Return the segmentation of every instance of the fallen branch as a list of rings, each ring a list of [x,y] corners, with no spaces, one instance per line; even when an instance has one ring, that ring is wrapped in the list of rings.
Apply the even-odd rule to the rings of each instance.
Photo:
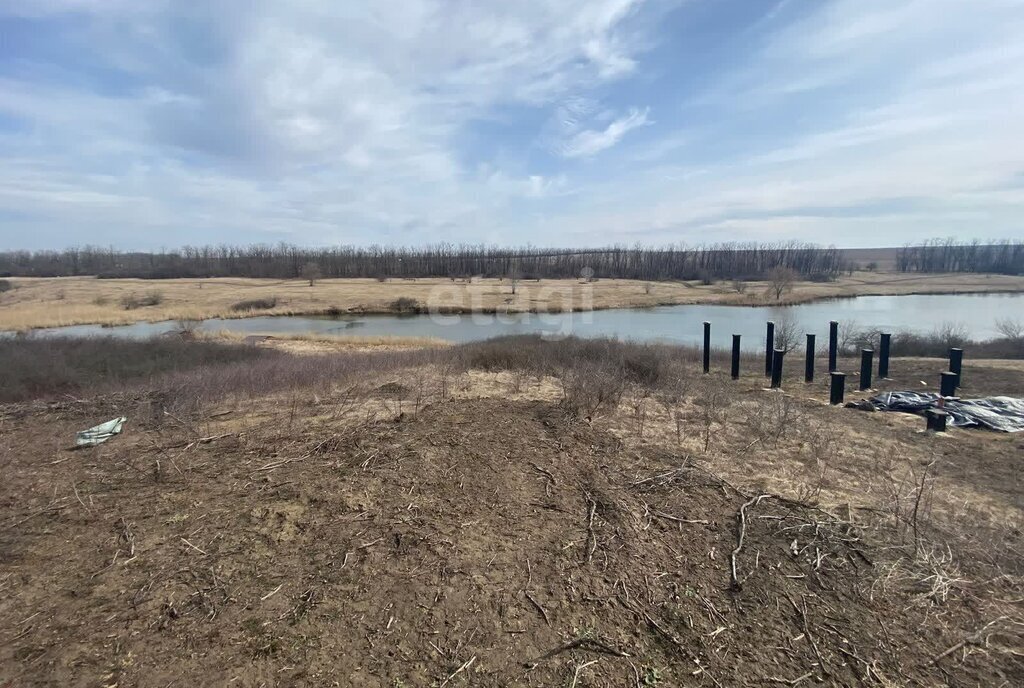
[[[946,650],[932,658],[928,664],[933,665],[950,655],[968,645],[978,645],[983,644],[983,635],[986,630],[993,625],[1006,619],[1006,616],[1000,616],[966,637]]]
[[[613,656],[626,658],[631,656],[627,653],[623,652],[597,639],[584,636],[571,641],[553,649],[538,657],[531,662],[523,663],[528,668],[534,668],[542,661],[549,659],[557,655],[570,650],[579,648]]]
[[[745,512],[748,507],[755,506],[761,501],[766,498],[772,497],[772,495],[762,494],[750,499],[741,506],[738,513],[738,523],[739,529],[736,548],[731,552],[731,584],[734,590],[738,590],[742,587],[738,578],[737,569],[737,557],[743,546],[746,528],[746,517]]]

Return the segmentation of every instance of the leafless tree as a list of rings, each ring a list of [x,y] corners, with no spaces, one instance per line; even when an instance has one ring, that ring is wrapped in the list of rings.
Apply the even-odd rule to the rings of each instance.
[[[1005,338],[1015,342],[1024,341],[1024,320],[1018,319],[1005,318],[996,320],[996,328],[1000,335]]]
[[[681,280],[764,279],[773,268],[782,266],[811,279],[834,277],[840,272],[844,263],[840,250],[796,242],[780,243],[729,243],[691,247],[564,249],[513,248],[440,244],[421,247],[344,247],[302,248],[283,244],[275,245],[186,247],[173,251],[153,253],[122,252],[106,248],[86,247],[57,251],[0,251],[0,273],[15,276],[37,276],[98,275],[108,277],[177,278],[229,276],[284,279],[304,277],[303,267],[316,262],[325,278],[365,278],[462,277],[475,274],[493,278],[511,275],[513,267],[521,279],[582,277],[588,281],[599,278],[635,279],[644,281]]]
[[[302,278],[308,281],[310,287],[314,286],[315,281],[321,278],[322,273],[319,265],[315,262],[309,261],[303,267],[301,273]]]
[[[769,273],[769,280],[770,288],[777,301],[780,300],[783,293],[791,289],[798,276],[796,272],[791,268],[779,266],[772,269]]]
[[[801,334],[798,323],[788,310],[783,315],[775,319],[775,340],[774,344],[775,348],[781,349],[788,353],[797,348],[801,338]]]

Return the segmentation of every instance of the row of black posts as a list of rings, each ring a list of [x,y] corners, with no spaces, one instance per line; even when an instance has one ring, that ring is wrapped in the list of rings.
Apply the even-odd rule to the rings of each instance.
[[[838,348],[838,321],[829,321],[828,371],[830,375],[830,404],[842,404],[844,399],[846,373],[837,371]],[[775,322],[768,321],[766,329],[765,350],[765,375],[770,377],[772,388],[781,388],[784,357],[786,350],[775,347]],[[953,397],[961,381],[963,349],[951,348],[949,352],[949,371],[941,373],[940,395],[944,397]],[[874,358],[874,349],[864,348],[861,352],[859,391],[871,390]],[[891,333],[880,333],[878,375],[880,379],[887,379],[889,374]],[[806,337],[805,360],[805,383],[812,383],[814,379],[815,334],[807,333]],[[732,334],[731,378],[739,379],[740,369],[741,335]],[[706,320],[703,324],[703,368],[705,373],[710,373],[711,333],[711,323]]]

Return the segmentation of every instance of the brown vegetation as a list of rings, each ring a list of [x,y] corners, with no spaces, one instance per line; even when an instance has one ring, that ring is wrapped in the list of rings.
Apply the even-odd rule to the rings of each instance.
[[[754,374],[730,382],[717,355],[712,375],[700,375],[696,350],[601,341],[513,338],[401,355],[258,356],[244,363],[224,361],[124,382],[118,392],[0,406],[5,441],[0,506],[0,678],[22,685],[164,685],[175,679],[198,685],[561,685],[574,686],[767,685],[1015,685],[1024,673],[1021,657],[1021,491],[1016,475],[1020,438],[979,431],[953,431],[943,438],[921,433],[919,418],[827,407],[824,384],[786,383],[786,392],[767,391],[756,360],[743,362]],[[971,362],[963,377],[969,393],[1024,394],[1024,373]],[[123,413],[130,418],[125,434],[93,450],[68,451],[75,430]],[[938,362],[897,360],[890,385],[916,385]]]
[[[256,311],[270,315],[395,313],[395,304],[416,301],[421,309],[449,312],[545,312],[703,303],[734,305],[793,304],[827,298],[887,294],[1013,292],[1024,291],[1024,277],[992,275],[906,275],[860,272],[828,282],[798,281],[776,302],[767,282],[743,281],[740,287],[726,281],[704,286],[698,282],[610,280],[545,280],[520,283],[514,296],[499,279],[450,280],[446,279],[389,280],[361,279],[356,280],[320,279],[312,290],[306,282],[250,279],[167,280],[160,282],[161,303],[126,312],[119,304],[123,298],[152,289],[152,281],[131,279],[101,280],[92,278],[10,279],[17,288],[0,295],[0,331],[82,324],[125,324],[143,321],[246,317]]]

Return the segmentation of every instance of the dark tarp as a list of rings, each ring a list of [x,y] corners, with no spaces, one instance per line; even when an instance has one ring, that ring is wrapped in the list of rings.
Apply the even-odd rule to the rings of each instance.
[[[1006,432],[1024,432],[1024,399],[999,396],[973,399],[946,399],[942,407],[949,415],[949,424],[958,427],[984,427],[994,430]],[[941,397],[938,393],[907,391],[897,391],[884,393],[853,405],[867,407],[875,410],[914,413],[923,416],[928,408],[938,408]]]

